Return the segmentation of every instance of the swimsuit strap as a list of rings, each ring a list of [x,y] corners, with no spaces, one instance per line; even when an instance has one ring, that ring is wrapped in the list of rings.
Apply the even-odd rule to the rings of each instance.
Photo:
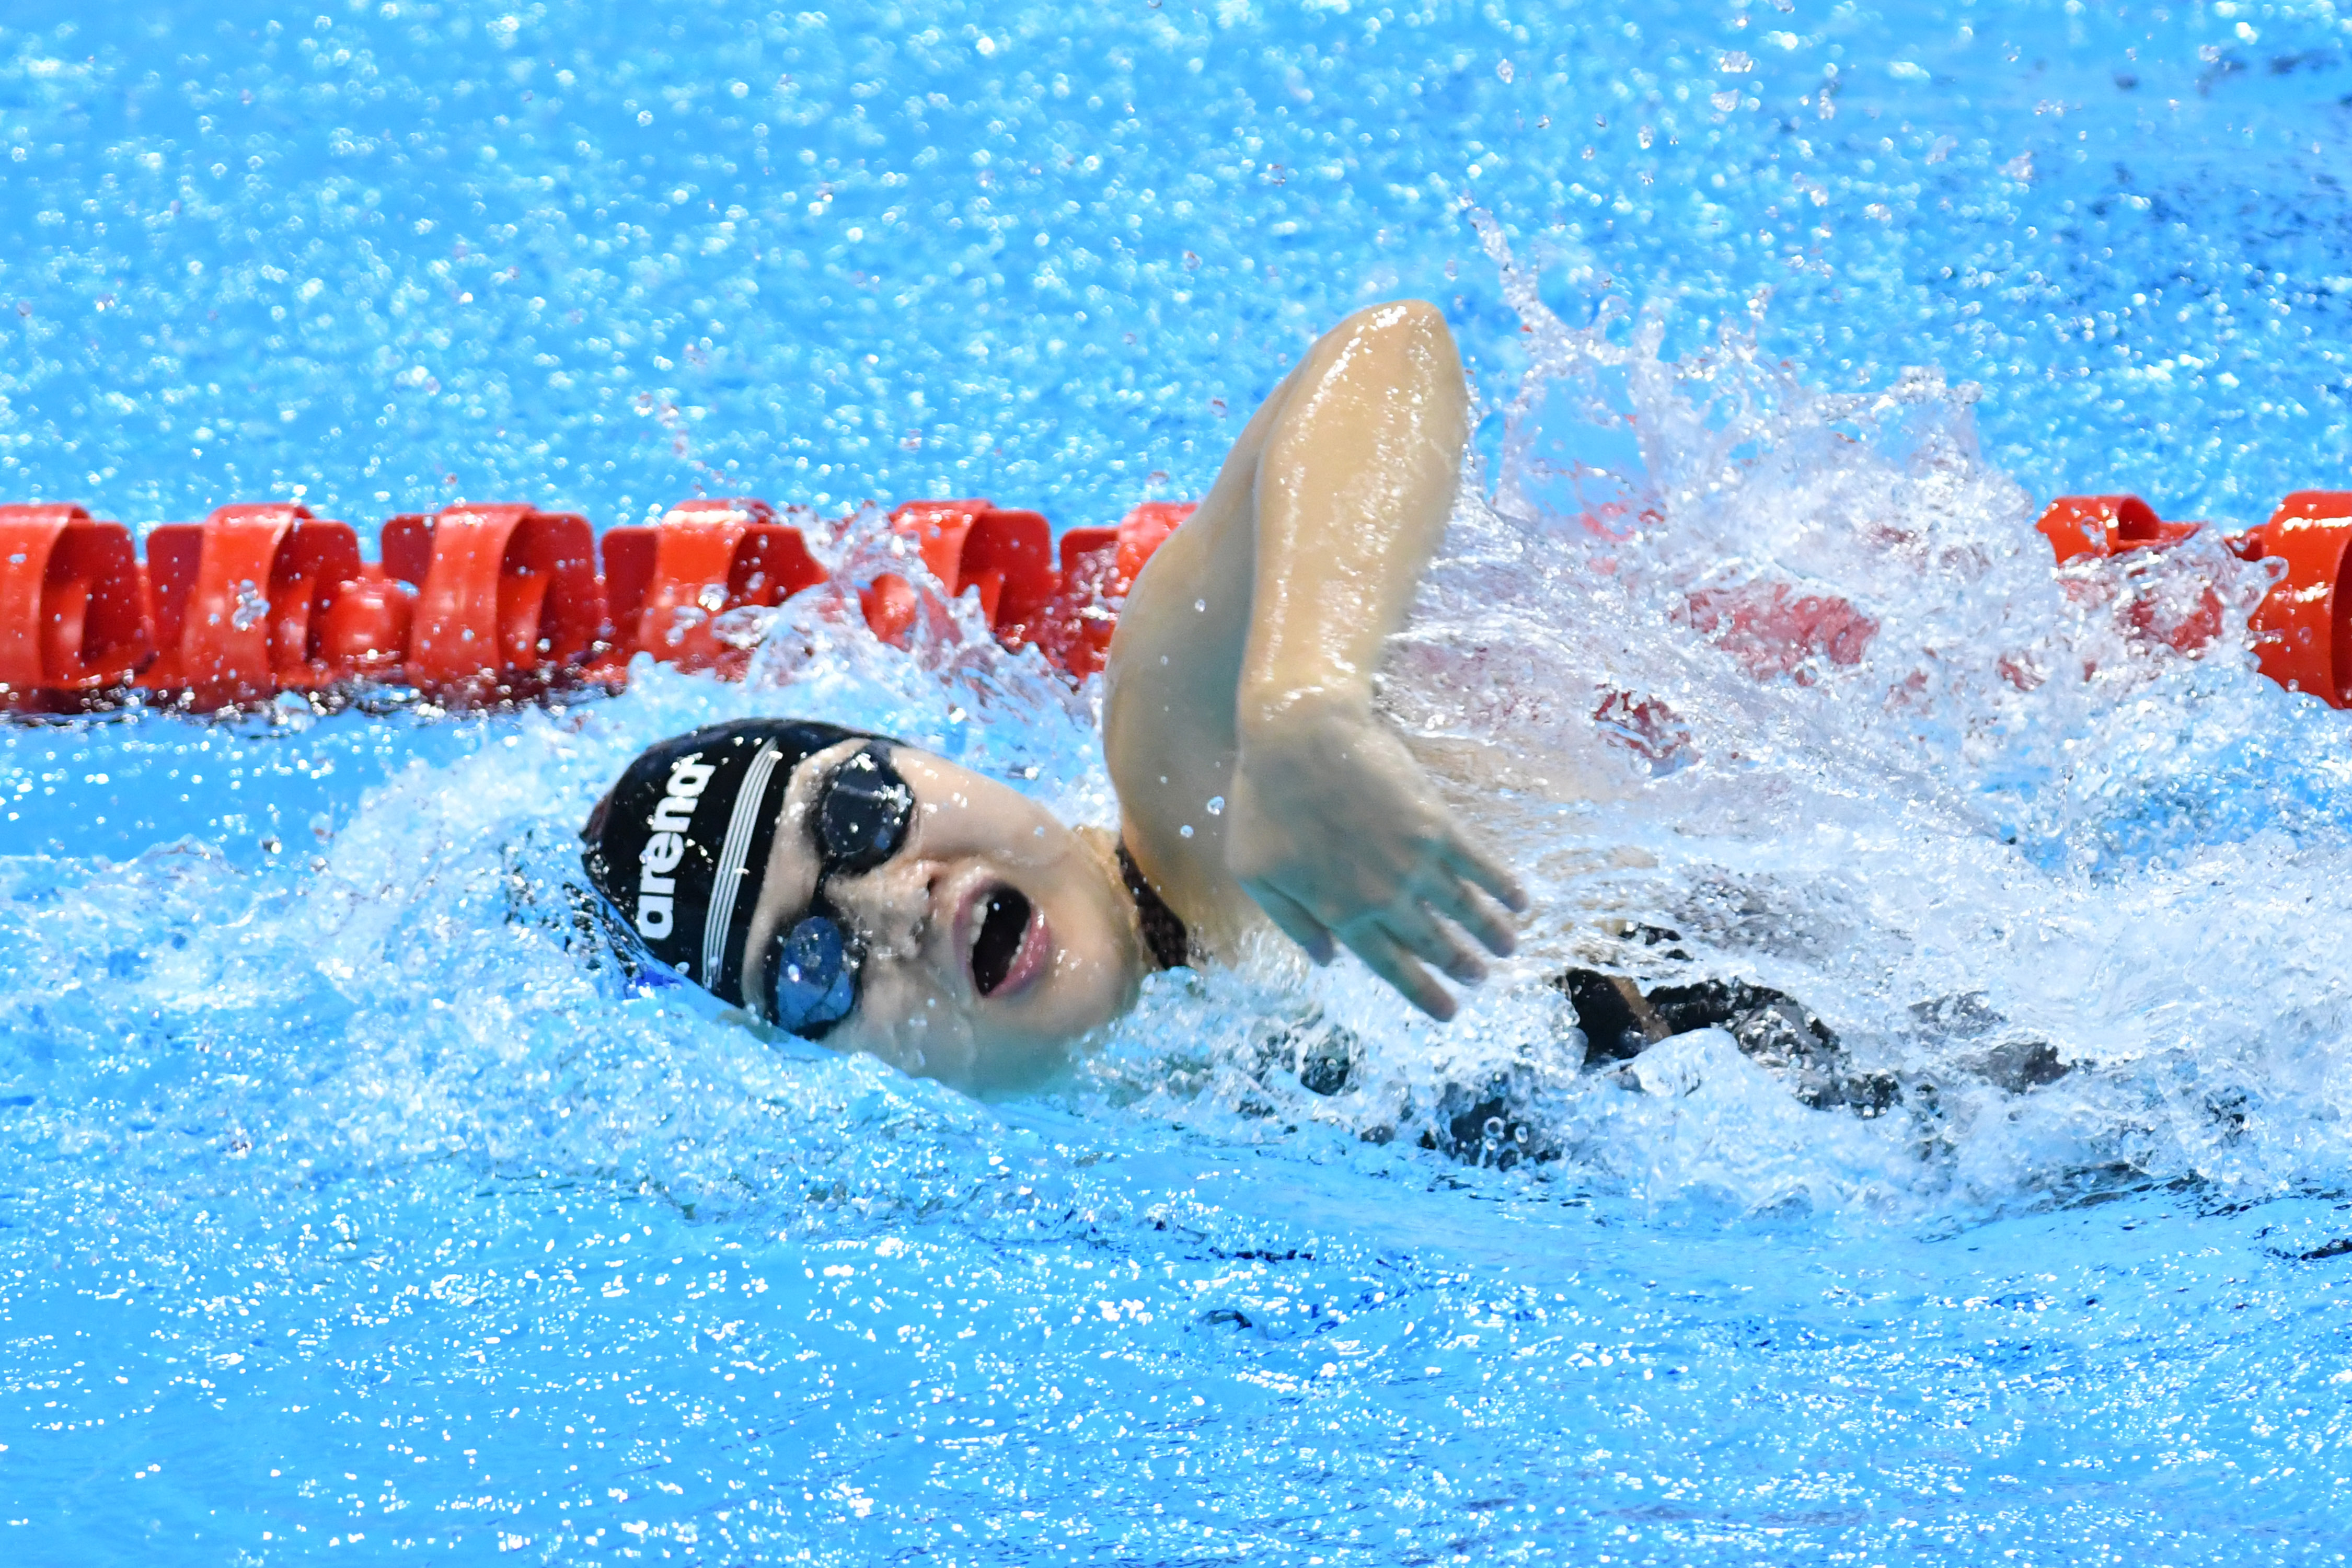
[[[1186,925],[1145,879],[1123,839],[1118,847],[1118,860],[1124,883],[1136,906],[1142,940],[1157,968],[1165,969],[1189,966],[1192,954]]]

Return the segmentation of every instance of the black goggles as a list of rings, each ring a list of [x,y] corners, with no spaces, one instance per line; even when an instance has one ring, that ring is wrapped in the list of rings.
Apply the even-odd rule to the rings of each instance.
[[[864,944],[825,896],[826,881],[838,873],[862,874],[883,865],[903,847],[912,816],[915,795],[881,745],[868,742],[833,768],[820,785],[807,819],[820,864],[809,909],[796,921],[782,925],[767,945],[765,965],[769,1021],[798,1037],[819,1039],[856,1009]]]

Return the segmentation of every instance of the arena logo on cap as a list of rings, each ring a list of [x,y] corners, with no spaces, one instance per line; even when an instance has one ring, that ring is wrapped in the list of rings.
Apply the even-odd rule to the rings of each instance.
[[[641,871],[635,924],[640,932],[655,940],[669,936],[674,927],[675,869],[683,858],[695,805],[716,771],[713,766],[701,763],[699,751],[687,754],[672,763],[664,795],[646,823],[655,831],[640,853]]]

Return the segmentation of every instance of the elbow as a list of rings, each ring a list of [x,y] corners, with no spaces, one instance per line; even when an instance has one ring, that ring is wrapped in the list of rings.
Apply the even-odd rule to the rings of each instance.
[[[1462,390],[1464,379],[1458,349],[1443,312],[1425,300],[1403,299],[1368,308],[1349,319],[1359,343],[1392,368],[1387,373],[1393,383],[1436,384]]]
[[[1450,331],[1442,310],[1429,300],[1414,298],[1399,299],[1375,310],[1392,313],[1392,319],[1401,330],[1443,335],[1450,338]]]
[[[1384,302],[1359,310],[1349,322],[1361,336],[1403,343],[1425,344],[1441,342],[1450,354],[1454,348],[1452,335],[1442,310],[1425,300],[1407,298]]]

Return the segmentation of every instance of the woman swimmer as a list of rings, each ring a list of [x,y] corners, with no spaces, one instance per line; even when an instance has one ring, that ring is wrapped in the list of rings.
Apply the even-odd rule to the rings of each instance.
[[[1359,311],[1318,341],[1242,430],[1205,500],[1153,555],[1125,605],[1109,653],[1104,744],[1122,811],[1119,835],[1066,826],[1018,791],[908,745],[819,723],[772,720],[714,725],[654,747],[633,763],[585,826],[588,873],[655,959],[771,1024],[975,1090],[1012,1087],[1049,1072],[1073,1040],[1126,1011],[1150,969],[1234,956],[1251,930],[1268,919],[1321,964],[1344,945],[1425,1013],[1449,1018],[1455,1003],[1431,970],[1469,985],[1486,973],[1478,949],[1507,955],[1526,898],[1514,876],[1457,823],[1420,763],[1373,707],[1374,678],[1451,514],[1468,428],[1468,395],[1449,329],[1433,306],[1404,300]]]

